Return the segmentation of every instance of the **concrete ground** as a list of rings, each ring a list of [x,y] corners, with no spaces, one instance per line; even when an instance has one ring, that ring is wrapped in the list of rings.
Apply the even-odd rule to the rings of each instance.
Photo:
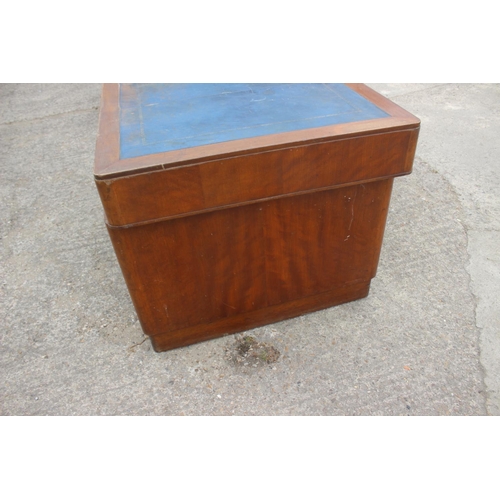
[[[0,201],[1,205],[0,318],[0,415],[500,415],[500,85],[412,84],[374,84],[370,85],[423,120],[413,175],[396,179],[378,272],[368,298],[247,332],[280,353],[274,363],[234,363],[240,335],[231,336],[164,353],[155,353],[141,331],[103,222],[103,214],[92,175],[101,85],[0,85]]]

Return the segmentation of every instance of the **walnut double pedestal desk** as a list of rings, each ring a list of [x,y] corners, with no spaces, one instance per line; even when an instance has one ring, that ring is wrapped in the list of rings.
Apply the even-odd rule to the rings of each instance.
[[[417,118],[363,84],[104,84],[94,174],[105,213],[107,228],[141,325],[157,352],[256,327],[364,297],[376,273],[394,177],[411,173],[420,123]]]

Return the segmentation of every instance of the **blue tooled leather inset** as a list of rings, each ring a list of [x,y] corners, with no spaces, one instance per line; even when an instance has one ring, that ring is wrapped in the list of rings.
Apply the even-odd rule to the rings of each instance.
[[[304,129],[388,117],[387,113],[343,84],[128,84],[121,87],[120,96],[120,155],[122,159],[228,141]]]

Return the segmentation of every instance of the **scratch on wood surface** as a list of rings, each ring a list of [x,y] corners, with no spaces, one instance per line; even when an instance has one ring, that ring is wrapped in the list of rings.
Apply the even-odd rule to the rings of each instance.
[[[351,229],[354,218],[354,206],[357,194],[357,189],[352,199],[351,212],[351,217],[348,228],[348,232]]]

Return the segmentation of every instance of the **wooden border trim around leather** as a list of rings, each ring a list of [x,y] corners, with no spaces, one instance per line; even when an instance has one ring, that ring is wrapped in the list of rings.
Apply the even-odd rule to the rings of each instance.
[[[96,147],[96,160],[94,170],[94,177],[99,180],[187,165],[197,162],[224,158],[258,152],[264,150],[269,151],[287,146],[291,147],[356,135],[358,136],[380,131],[386,132],[420,127],[420,120],[410,113],[363,84],[346,84],[352,89],[370,101],[390,115],[388,118],[376,119],[302,130],[213,144],[120,160],[119,155],[120,144],[119,131],[119,84],[103,84],[99,132]]]

